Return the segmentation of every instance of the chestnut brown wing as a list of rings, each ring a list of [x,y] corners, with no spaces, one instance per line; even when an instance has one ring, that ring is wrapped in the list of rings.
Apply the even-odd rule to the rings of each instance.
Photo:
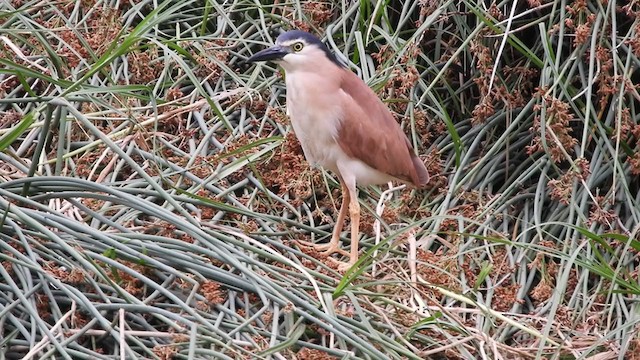
[[[344,113],[338,133],[338,142],[343,151],[348,155],[362,161],[371,167],[377,170],[419,187],[424,185],[429,181],[429,176],[424,165],[414,152],[409,140],[394,119],[388,108],[366,84],[348,69],[344,69],[341,86]]]

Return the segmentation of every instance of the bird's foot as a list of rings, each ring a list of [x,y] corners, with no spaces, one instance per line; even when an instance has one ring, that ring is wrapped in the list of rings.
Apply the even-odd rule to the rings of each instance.
[[[341,273],[344,273],[348,271],[354,265],[356,261],[343,262],[343,261],[336,260],[332,258],[329,258],[332,263],[337,266],[336,270]]]
[[[339,247],[339,244],[332,242],[325,244],[317,244],[305,241],[298,240],[297,243],[306,247],[312,248],[317,251],[321,252],[322,255],[329,256],[334,253],[338,253],[344,256],[350,256],[349,252],[344,250]]]

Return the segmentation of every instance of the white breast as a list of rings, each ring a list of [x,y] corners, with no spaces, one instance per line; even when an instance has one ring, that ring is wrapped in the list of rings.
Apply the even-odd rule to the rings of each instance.
[[[287,98],[287,108],[292,124],[295,133],[300,142],[307,159],[313,166],[321,166],[332,171],[337,171],[336,162],[338,157],[343,154],[336,141],[341,114],[339,110],[339,102],[334,98],[327,96],[325,82],[323,78],[314,73],[302,72],[294,72],[286,74]],[[305,81],[300,81],[303,77]]]

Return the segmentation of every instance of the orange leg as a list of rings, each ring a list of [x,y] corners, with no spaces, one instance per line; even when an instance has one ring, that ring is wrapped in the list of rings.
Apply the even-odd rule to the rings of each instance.
[[[347,255],[346,251],[340,249],[339,245],[339,241],[348,209],[350,208],[350,195],[342,181],[340,181],[342,192],[342,201],[337,220],[333,231],[331,240],[329,244],[317,245],[317,248],[324,250],[324,254],[329,255],[333,253],[337,252],[343,255]]]
[[[356,263],[358,259],[359,241],[360,206],[358,200],[355,184],[345,184],[346,190],[344,197],[347,194],[352,201],[348,202],[351,225],[351,244],[349,262],[345,263],[343,262],[339,263],[338,270],[342,271],[346,271]]]
[[[337,220],[333,230],[331,239],[328,244],[315,244],[308,242],[298,241],[303,245],[311,247],[319,251],[322,251],[324,255],[330,255],[337,252],[345,256],[350,255],[344,250],[340,249],[339,242],[347,212],[350,208],[350,194],[341,178],[340,181],[342,192],[342,201]]]
[[[356,263],[358,259],[359,241],[359,233],[360,211],[360,207],[359,203],[356,197],[356,201],[351,201],[349,208],[351,223],[351,244],[349,266],[351,266]]]

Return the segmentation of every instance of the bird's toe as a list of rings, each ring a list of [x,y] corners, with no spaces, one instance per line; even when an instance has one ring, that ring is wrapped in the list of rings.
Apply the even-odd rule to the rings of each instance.
[[[324,248],[323,255],[329,256],[335,253],[337,253],[344,256],[349,256],[349,253],[346,251],[337,247],[332,247],[328,246]]]
[[[298,240],[297,243],[301,245],[315,250],[321,252],[322,255],[329,256],[335,253],[345,256],[349,256],[349,252],[342,249],[337,245],[333,245],[332,243],[322,244],[317,244],[305,241]]]
[[[337,268],[338,272],[343,273],[348,271],[354,264],[355,263],[349,262],[344,262],[336,261],[337,265]]]

